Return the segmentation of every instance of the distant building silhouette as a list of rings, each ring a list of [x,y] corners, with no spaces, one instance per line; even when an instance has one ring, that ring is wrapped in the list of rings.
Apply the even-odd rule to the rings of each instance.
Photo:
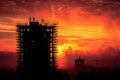
[[[41,22],[36,21],[35,18],[30,18],[30,20],[29,25],[25,25],[19,24],[17,26],[17,41],[18,61],[18,65],[17,70],[18,68],[18,73],[19,79],[27,80],[28,79],[46,80],[50,80],[50,78],[54,72],[56,68],[55,58],[56,52],[57,36],[57,25],[55,24],[45,23],[43,19],[42,20]]]
[[[84,70],[85,64],[84,59],[79,58],[75,60],[75,71],[78,72],[83,72]]]

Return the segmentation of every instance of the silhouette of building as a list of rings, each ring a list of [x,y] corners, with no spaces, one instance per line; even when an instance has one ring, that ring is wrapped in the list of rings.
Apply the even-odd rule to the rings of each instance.
[[[83,72],[84,70],[85,64],[84,59],[79,58],[75,60],[75,71],[78,72]]]
[[[17,70],[18,68],[18,73],[19,79],[35,79],[42,80],[40,79],[46,80],[50,80],[50,78],[54,72],[56,68],[55,58],[56,52],[57,36],[57,24],[55,24],[45,23],[43,19],[42,20],[41,22],[36,21],[35,18],[30,18],[30,21],[28,25],[24,25],[20,24],[17,25],[17,44],[18,60],[18,65]],[[45,76],[47,77],[44,77]]]

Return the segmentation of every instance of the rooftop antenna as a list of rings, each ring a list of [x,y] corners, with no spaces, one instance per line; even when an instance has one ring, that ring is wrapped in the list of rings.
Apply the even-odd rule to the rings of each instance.
[[[31,23],[31,18],[29,19],[30,21]]]
[[[33,21],[35,21],[35,18],[33,18]]]
[[[44,19],[41,20],[43,24],[44,20]]]

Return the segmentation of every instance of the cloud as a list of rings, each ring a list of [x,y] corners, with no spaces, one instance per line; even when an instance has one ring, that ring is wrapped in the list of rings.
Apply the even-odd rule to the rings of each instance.
[[[63,68],[68,70],[76,68],[75,67],[75,60],[79,58],[81,58],[85,60],[85,64],[88,65],[90,65],[102,67],[118,68],[120,67],[120,62],[119,64],[120,58],[120,49],[111,47],[108,47],[103,49],[99,49],[99,50],[95,52],[91,52],[87,51],[87,53],[83,53],[85,52],[81,50],[75,50],[69,47],[67,50],[64,50],[64,53],[60,56],[57,58],[58,66],[59,68]]]
[[[90,14],[97,15],[101,15],[104,16],[102,15],[110,17],[114,19],[116,18],[120,18],[120,14],[119,16],[120,10],[120,1],[118,0],[64,0],[65,5],[69,6],[68,7],[78,8],[78,7],[83,9],[81,10],[83,10],[88,13]]]
[[[97,15],[104,14],[104,15],[106,14],[114,18],[116,18],[120,17],[119,14],[120,10],[119,6],[120,8],[120,1],[118,0],[60,0],[62,1],[54,0],[51,1],[47,0],[28,0],[30,1],[26,0],[10,0],[12,1],[6,0],[7,1],[1,0],[0,5],[1,16],[20,16],[21,13],[21,15],[25,14],[23,15],[31,14],[31,12],[33,13],[37,11],[41,11],[40,12],[45,9],[47,9],[49,12],[52,4],[53,5],[58,9],[55,9],[59,11],[59,12],[63,10],[67,10],[68,9],[66,8],[72,7],[76,8],[80,7],[81,8],[87,12],[93,13]],[[69,11],[65,11],[67,12]],[[53,15],[53,12],[52,13]]]
[[[17,54],[12,52],[0,52],[0,68],[9,69],[16,69],[16,63],[17,59],[16,61],[17,57]]]
[[[0,32],[0,39],[15,39],[16,35],[15,36],[15,32]]]
[[[44,0],[46,1],[42,0],[33,0],[35,1],[31,0],[14,0],[8,1],[10,0],[6,1],[1,1],[0,4],[0,9],[1,13],[0,16],[11,16],[11,17],[15,16],[19,16],[23,15],[21,16],[25,15],[28,16],[26,15],[31,14],[35,12],[40,10],[40,11],[45,9],[49,9],[47,8],[51,9],[49,7],[50,3],[49,5],[49,0]]]

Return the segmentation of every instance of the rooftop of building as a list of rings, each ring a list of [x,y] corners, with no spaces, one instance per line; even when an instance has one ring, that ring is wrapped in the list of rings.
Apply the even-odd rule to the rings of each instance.
[[[17,24],[17,26],[26,27],[33,26],[31,25],[44,26],[50,27],[53,26],[57,26],[58,23],[56,22],[48,22],[43,19],[40,20],[42,21],[38,21],[38,20],[34,18],[30,18],[29,21],[29,23],[22,24],[24,23],[20,24]]]

